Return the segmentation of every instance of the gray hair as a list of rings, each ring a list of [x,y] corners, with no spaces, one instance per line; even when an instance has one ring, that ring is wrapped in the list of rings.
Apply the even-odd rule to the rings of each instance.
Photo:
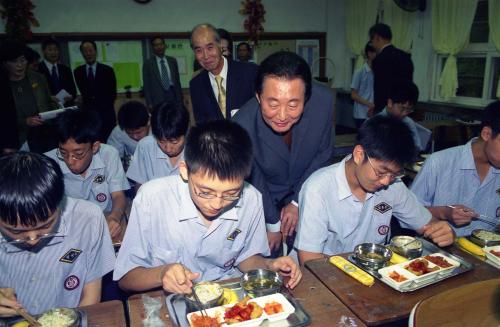
[[[192,29],[190,37],[190,45],[193,50],[193,34],[199,29],[206,29],[210,30],[214,34],[215,40],[218,43],[220,43],[221,38],[217,30],[212,24],[208,23],[204,23],[196,25],[193,29]]]

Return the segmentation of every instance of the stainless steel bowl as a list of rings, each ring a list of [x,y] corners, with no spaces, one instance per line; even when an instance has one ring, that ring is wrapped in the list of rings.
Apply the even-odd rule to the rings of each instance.
[[[252,297],[258,297],[276,293],[280,292],[283,282],[282,277],[276,272],[271,271],[266,269],[257,269],[246,272],[241,278],[240,283],[243,289]]]
[[[219,284],[212,282],[200,282],[194,286],[194,290],[200,299],[201,304],[203,305],[204,309],[215,307],[220,305],[221,303],[223,292],[223,288]],[[193,295],[186,295],[185,298],[190,308],[197,311],[202,309],[198,304]],[[205,297],[200,295],[208,288],[213,289],[213,297],[205,299]]]
[[[500,245],[500,234],[493,231],[481,229],[477,229],[472,231],[470,238],[471,241],[482,247]]]
[[[385,266],[392,256],[392,251],[384,246],[379,244],[373,243],[363,243],[356,246],[354,250],[354,255],[357,262],[370,269],[377,269],[381,268]]]
[[[421,256],[423,251],[423,243],[419,240],[414,237],[410,236],[396,236],[391,239],[390,246],[393,251],[400,255],[410,259],[416,258]]]
[[[37,320],[39,320],[39,321],[45,317],[43,316],[50,315],[63,315],[67,317],[72,320],[72,323],[66,326],[67,327],[76,327],[80,325],[81,316],[80,315],[78,309],[66,308],[62,307],[64,308],[54,308],[47,311],[39,316],[37,316]]]

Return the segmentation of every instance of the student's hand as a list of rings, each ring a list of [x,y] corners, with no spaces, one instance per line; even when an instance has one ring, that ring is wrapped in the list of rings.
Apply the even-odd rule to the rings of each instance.
[[[283,256],[278,258],[277,258],[270,261],[269,268],[270,270],[278,272],[284,276],[289,276],[290,278],[286,285],[287,288],[293,289],[298,284],[302,277],[302,273],[299,267],[295,261],[291,257],[287,256]]]
[[[282,241],[282,236],[281,232],[273,232],[267,231],[268,242],[271,252],[276,250],[279,249],[280,246]]]
[[[39,115],[34,115],[36,116],[31,116],[26,119],[26,124],[29,126],[38,126],[43,125],[43,121]]]
[[[110,213],[106,218],[108,225],[109,231],[112,239],[118,236],[122,231],[122,227],[120,223],[121,221],[121,217],[117,217]]]
[[[432,240],[436,244],[441,247],[447,246],[453,243],[455,238],[455,234],[451,226],[445,221],[438,221],[429,223],[422,228],[423,236],[428,238]]]
[[[0,288],[2,294],[0,294],[0,317],[3,317],[2,318],[15,316],[17,315],[16,310],[16,309],[20,309],[22,308],[21,304],[18,303],[14,293],[14,290],[11,288]]]
[[[281,232],[283,235],[283,237],[292,236],[296,229],[298,222],[299,216],[299,212],[298,207],[291,203],[283,207],[281,211],[281,217],[280,215],[281,223]]]
[[[458,204],[444,207],[444,214],[447,219],[452,222],[458,226],[468,224],[474,218],[478,217],[478,214],[472,209],[463,205]]]
[[[178,263],[166,265],[162,271],[161,277],[162,281],[162,285],[164,290],[171,293],[184,294],[189,294],[193,291],[191,289],[193,285],[192,281],[200,276],[200,274],[191,272],[189,269]]]

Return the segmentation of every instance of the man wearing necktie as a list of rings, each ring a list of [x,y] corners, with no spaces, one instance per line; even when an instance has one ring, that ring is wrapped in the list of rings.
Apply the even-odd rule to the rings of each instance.
[[[190,91],[194,117],[197,124],[208,121],[222,119],[229,119],[236,110],[240,108],[250,99],[254,96],[254,83],[257,73],[258,66],[252,63],[246,63],[228,60],[222,55],[221,40],[217,31],[211,24],[200,24],[195,27],[191,34],[191,46],[193,50],[197,61],[205,69],[190,81]]]
[[[163,39],[159,36],[154,36],[151,40],[151,45],[154,55],[143,63],[143,81],[144,85],[143,89],[147,104],[150,109],[157,107],[164,103],[174,103],[179,106],[183,104],[179,72],[177,62],[175,58],[165,55],[165,44]]]
[[[84,40],[80,46],[80,50],[84,58],[86,63],[78,67],[74,71],[74,76],[82,97],[82,109],[96,111],[102,123],[99,141],[105,143],[109,135],[116,124],[116,117],[114,107],[114,102],[116,98],[116,79],[114,71],[111,67],[97,62],[97,47],[95,42],[91,40]]]

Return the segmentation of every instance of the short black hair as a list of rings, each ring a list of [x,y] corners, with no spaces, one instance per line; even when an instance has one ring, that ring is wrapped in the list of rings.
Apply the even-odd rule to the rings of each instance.
[[[149,115],[148,111],[146,107],[142,102],[136,101],[130,101],[123,104],[120,108],[117,116],[119,125],[121,129],[137,129],[146,126],[149,120]]]
[[[241,45],[245,45],[246,46],[248,51],[251,51],[251,47],[249,43],[247,42],[241,42],[237,45],[237,49],[239,49]]]
[[[482,115],[481,129],[484,127],[490,127],[492,130],[493,137],[496,137],[500,132],[500,100],[492,102],[488,105],[485,108]]]
[[[192,30],[190,34],[190,46],[193,50],[193,44],[192,39],[194,32],[201,28],[207,29],[213,32],[214,34],[215,41],[220,44],[220,36],[217,29],[211,24],[207,23],[203,23],[195,26]]]
[[[8,39],[3,41],[1,46],[0,49],[0,57],[2,62],[12,61],[22,56],[26,56],[27,50],[25,45],[17,40]]]
[[[358,131],[356,142],[357,145],[361,145],[368,156],[372,158],[387,162],[392,162],[402,167],[406,164],[411,163],[414,159],[417,153],[417,149],[411,132],[408,126],[404,122],[394,117],[381,115],[377,115],[365,121]]]
[[[369,35],[370,39],[377,35],[384,39],[389,40],[393,39],[392,38],[392,32],[390,26],[382,23],[378,23],[374,25],[369,29]]]
[[[310,98],[312,86],[312,80],[310,68],[306,61],[301,57],[293,52],[283,51],[279,51],[269,56],[260,64],[255,83],[255,87],[256,93],[260,95],[262,92],[264,81],[267,76],[282,78],[288,80],[298,78],[302,79],[305,85],[305,98],[306,102]]]
[[[93,45],[95,51],[97,52],[97,45],[95,41],[90,39],[86,39],[88,40],[82,40],[79,47],[81,53],[82,51],[83,46],[85,43],[89,43]]]
[[[25,57],[29,64],[31,64],[39,61],[41,57],[39,53],[35,50],[30,47],[26,46],[26,50]]]
[[[48,220],[58,207],[63,199],[64,195],[64,178],[61,170],[58,164],[52,159],[44,155],[34,153],[21,152],[0,156],[0,218],[2,222],[15,227],[19,224],[23,226],[35,226]]]
[[[414,82],[410,81],[399,81],[401,82],[396,82],[391,85],[389,91],[388,98],[392,100],[395,103],[404,103],[408,102],[412,105],[416,104],[419,96],[419,92],[418,88]]]
[[[371,52],[375,53],[376,51],[370,43],[369,41],[365,46],[364,51],[366,57],[368,57],[368,53]]]
[[[216,177],[222,180],[234,180],[248,177],[251,171],[253,157],[252,150],[252,142],[247,132],[237,123],[226,120],[215,120],[191,128],[186,141],[184,155],[186,164],[190,173],[195,173],[199,171],[205,172],[209,177]]]
[[[158,140],[182,137],[180,136],[185,136],[189,127],[189,114],[183,106],[168,102],[154,109],[151,116],[151,128],[153,136]]]
[[[230,33],[226,30],[222,28],[218,28],[216,29],[220,39],[224,39],[228,41],[228,47],[230,52],[232,53],[233,51],[233,41]]]
[[[60,45],[58,41],[54,38],[50,37],[43,40],[41,46],[43,51],[44,50],[49,46],[52,45],[54,45],[59,49],[60,49]]]
[[[162,41],[165,45],[165,41],[164,38],[160,35],[155,35],[151,37],[150,41],[150,45],[153,46],[153,42],[157,39],[163,40]]]
[[[99,117],[95,111],[76,109],[74,110],[67,110],[59,115],[56,120],[57,135],[59,144],[64,144],[70,139],[74,139],[75,142],[79,144],[86,143],[93,143],[99,140],[101,125]]]

